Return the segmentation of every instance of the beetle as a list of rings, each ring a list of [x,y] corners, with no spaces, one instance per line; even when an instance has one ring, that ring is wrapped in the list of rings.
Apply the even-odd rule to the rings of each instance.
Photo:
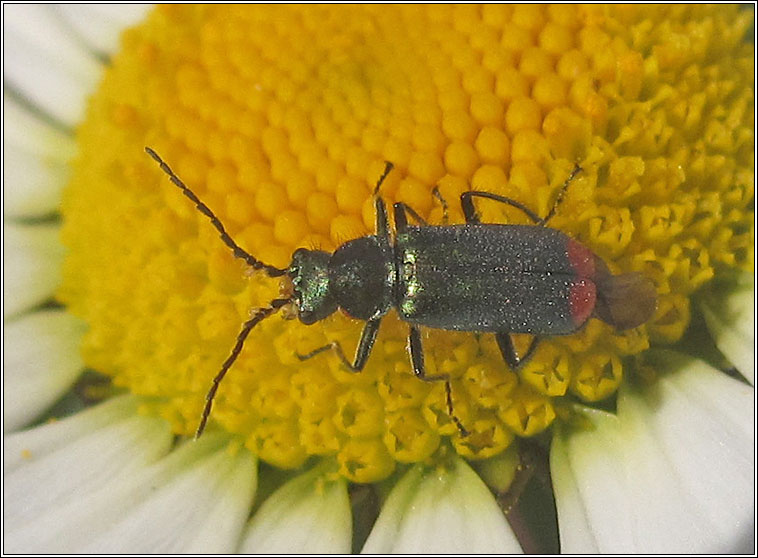
[[[558,230],[547,227],[569,184],[582,169],[576,166],[563,185],[549,214],[543,219],[517,200],[484,191],[463,191],[460,200],[466,223],[453,225],[428,225],[413,209],[401,201],[393,204],[394,237],[391,233],[386,206],[378,191],[394,165],[387,161],[374,189],[376,234],[356,238],[339,246],[333,253],[302,248],[294,251],[289,267],[279,268],[260,261],[241,248],[229,235],[215,214],[185,185],[155,151],[148,147],[144,148],[179,189],[206,215],[235,256],[271,277],[283,277],[285,297],[273,299],[266,307],[255,309],[243,326],[231,351],[212,383],[195,437],[203,434],[219,384],[242,350],[250,331],[260,322],[285,307],[292,311],[287,314],[307,325],[321,321],[339,309],[365,323],[352,362],[348,360],[338,342],[332,342],[305,355],[297,355],[302,361],[332,349],[347,369],[358,372],[364,368],[375,341],[382,318],[393,308],[409,327],[408,348],[413,374],[422,381],[445,381],[448,413],[463,435],[468,433],[453,411],[449,377],[426,374],[420,328],[493,333],[506,364],[516,370],[534,353],[542,337],[571,334],[581,329],[590,318],[598,318],[621,331],[637,327],[650,319],[656,308],[656,291],[653,282],[640,273],[611,274],[605,262],[582,244]],[[474,198],[490,199],[520,209],[534,224],[482,224],[474,206]],[[513,333],[531,334],[533,338],[524,355],[518,355],[512,340]],[[417,225],[407,222],[410,215]]]

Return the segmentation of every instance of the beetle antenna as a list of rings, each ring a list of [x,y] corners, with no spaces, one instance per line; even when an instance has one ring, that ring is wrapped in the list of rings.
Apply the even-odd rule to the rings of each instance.
[[[385,167],[383,172],[380,176],[374,189],[373,195],[377,195],[379,191],[381,185],[389,173],[394,167],[393,163],[389,161],[385,161]]]
[[[445,380],[446,401],[448,412],[448,414],[457,427],[462,437],[467,437],[470,435],[469,431],[465,428],[459,418],[455,414],[453,409],[452,392],[451,385],[449,380]]]
[[[280,308],[293,300],[289,298],[284,299],[276,299],[271,302],[268,307],[256,309],[250,319],[244,323],[242,329],[238,335],[235,345],[230,354],[213,380],[210,388],[206,396],[206,401],[198,427],[195,436],[195,441],[202,435],[209,417],[215,396],[220,384],[227,372],[240,354],[246,339],[252,329],[260,322],[274,313]]]
[[[145,147],[146,153],[159,164],[162,171],[167,174],[173,184],[177,186],[196,206],[198,210],[209,218],[212,224],[220,234],[221,239],[232,251],[235,257],[242,259],[255,270],[259,270],[263,269],[269,277],[278,277],[283,275],[288,271],[259,261],[239,246],[229,235],[221,222],[209,207],[198,198],[190,188],[185,185],[182,181],[162,159],[154,150],[149,147]]]

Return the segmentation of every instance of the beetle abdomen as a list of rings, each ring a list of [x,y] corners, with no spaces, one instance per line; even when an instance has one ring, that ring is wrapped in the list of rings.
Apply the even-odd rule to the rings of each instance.
[[[403,319],[412,323],[440,329],[471,331],[501,331],[550,335],[569,334],[580,328],[593,312],[597,295],[594,279],[595,257],[588,249],[557,230],[533,226],[476,224],[441,227],[410,227],[396,238],[396,262],[398,269],[397,309]]]

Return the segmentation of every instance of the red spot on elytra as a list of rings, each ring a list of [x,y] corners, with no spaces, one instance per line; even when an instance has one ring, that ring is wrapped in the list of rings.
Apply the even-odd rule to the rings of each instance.
[[[596,301],[596,288],[593,281],[586,279],[579,279],[570,287],[569,298],[570,311],[572,319],[577,327],[583,325],[591,315],[594,309]]]
[[[566,246],[567,254],[569,262],[578,277],[585,278],[594,279],[596,271],[594,254],[586,247],[574,239],[569,239]]]

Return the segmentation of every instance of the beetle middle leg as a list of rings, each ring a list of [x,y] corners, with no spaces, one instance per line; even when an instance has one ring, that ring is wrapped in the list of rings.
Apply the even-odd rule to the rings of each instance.
[[[536,350],[540,340],[538,336],[534,336],[527,351],[521,356],[517,354],[515,346],[509,333],[503,332],[495,333],[496,340],[501,353],[504,359],[510,368],[515,371],[531,358]]]
[[[354,372],[359,372],[364,368],[372,349],[379,329],[381,319],[377,319],[367,321],[363,329],[356,351],[353,363],[348,360],[343,351],[339,342],[334,341],[316,349],[304,355],[295,352],[295,354],[299,360],[304,361],[328,350],[333,350],[340,359],[344,366]]]
[[[452,392],[449,375],[445,374],[427,375],[425,370],[423,348],[419,329],[415,326],[410,326],[409,335],[409,351],[414,374],[419,379],[426,382],[432,382],[445,381],[446,404],[449,417],[455,424],[462,436],[467,437],[469,433],[455,413],[452,398]]]
[[[428,223],[412,208],[403,202],[396,202],[393,206],[394,218],[396,230],[398,232],[404,232],[408,225],[408,221],[406,213],[410,215],[417,223],[423,226],[428,226]]]
[[[432,195],[437,198],[440,203],[442,210],[442,225],[448,225],[449,220],[448,205],[446,201],[442,195],[439,190],[439,186],[435,186],[432,191]]]
[[[427,221],[420,216],[412,207],[403,202],[396,202],[393,206],[394,216],[396,231],[401,232],[407,228],[408,222],[406,213],[412,217],[420,226],[428,226]],[[448,212],[448,206],[446,201],[439,192],[439,189],[436,185],[432,191],[432,195],[440,202],[443,214],[442,219],[442,224],[446,225],[449,219]]]

